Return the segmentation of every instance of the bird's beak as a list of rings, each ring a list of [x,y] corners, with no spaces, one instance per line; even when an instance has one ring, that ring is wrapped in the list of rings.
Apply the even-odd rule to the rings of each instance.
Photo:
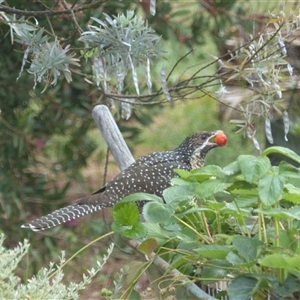
[[[219,146],[214,140],[214,139],[218,134],[223,133],[223,134],[225,133],[221,130],[219,130],[211,132],[211,136],[202,144],[201,149],[202,149],[208,146],[210,149]]]
[[[212,135],[209,139],[209,141],[210,141],[218,135],[220,134],[224,134],[224,131],[220,130],[218,130],[213,132],[212,131]],[[209,143],[216,144],[218,147],[218,145],[215,141],[214,139],[212,142]]]

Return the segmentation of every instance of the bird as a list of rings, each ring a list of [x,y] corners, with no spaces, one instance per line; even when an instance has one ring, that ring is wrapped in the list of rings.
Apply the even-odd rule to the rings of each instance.
[[[163,191],[167,188],[171,186],[171,179],[179,175],[173,169],[181,169],[189,171],[203,167],[206,155],[210,150],[219,146],[224,146],[227,142],[227,138],[221,129],[216,131],[205,131],[197,132],[189,136],[174,150],[161,152],[155,152],[142,157],[137,160],[105,185],[91,195],[78,199],[74,203],[32,221],[21,226],[23,228],[28,228],[34,231],[44,230],[78,218],[85,215],[96,212],[115,205],[126,196],[134,193],[141,192],[162,196]],[[213,137],[215,141],[210,141]]]

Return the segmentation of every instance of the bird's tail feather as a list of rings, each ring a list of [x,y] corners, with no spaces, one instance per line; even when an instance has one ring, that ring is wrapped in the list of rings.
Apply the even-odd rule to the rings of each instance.
[[[80,217],[97,211],[103,209],[103,206],[98,205],[86,204],[74,204],[57,210],[47,215],[32,221],[28,223],[21,226],[23,228],[28,228],[34,231],[38,231],[47,229],[78,218]]]

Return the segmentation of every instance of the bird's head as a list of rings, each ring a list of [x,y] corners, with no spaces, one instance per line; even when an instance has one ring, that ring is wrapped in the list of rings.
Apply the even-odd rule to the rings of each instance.
[[[226,136],[222,130],[218,130],[216,131],[204,131],[195,133],[186,138],[184,142],[180,145],[178,149],[185,151],[185,154],[189,155],[189,158],[192,169],[201,167],[203,166],[206,154],[212,149],[219,146],[225,146],[228,140]]]

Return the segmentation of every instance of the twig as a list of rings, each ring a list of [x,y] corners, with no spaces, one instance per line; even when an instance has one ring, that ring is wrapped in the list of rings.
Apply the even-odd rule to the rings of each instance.
[[[17,9],[9,7],[4,5],[0,5],[0,11],[13,14],[27,16],[37,16],[35,17],[42,16],[49,16],[65,14],[74,12],[74,13],[82,11],[100,6],[100,4],[104,4],[108,0],[101,0],[93,3],[88,4],[80,6],[80,7],[62,10],[58,10],[38,11],[30,11]]]
[[[76,19],[76,17],[74,11],[73,5],[70,12],[71,16],[72,19],[76,29],[77,29],[77,30],[79,34],[80,35],[81,35],[83,31],[81,27],[79,25]],[[68,10],[68,8],[67,4],[65,0],[62,0],[61,2],[65,9]]]
[[[175,69],[179,64],[180,62],[186,58],[189,54],[193,52],[193,49],[192,49],[189,51],[178,60],[174,65],[168,75],[166,79],[168,81],[171,75]]]

